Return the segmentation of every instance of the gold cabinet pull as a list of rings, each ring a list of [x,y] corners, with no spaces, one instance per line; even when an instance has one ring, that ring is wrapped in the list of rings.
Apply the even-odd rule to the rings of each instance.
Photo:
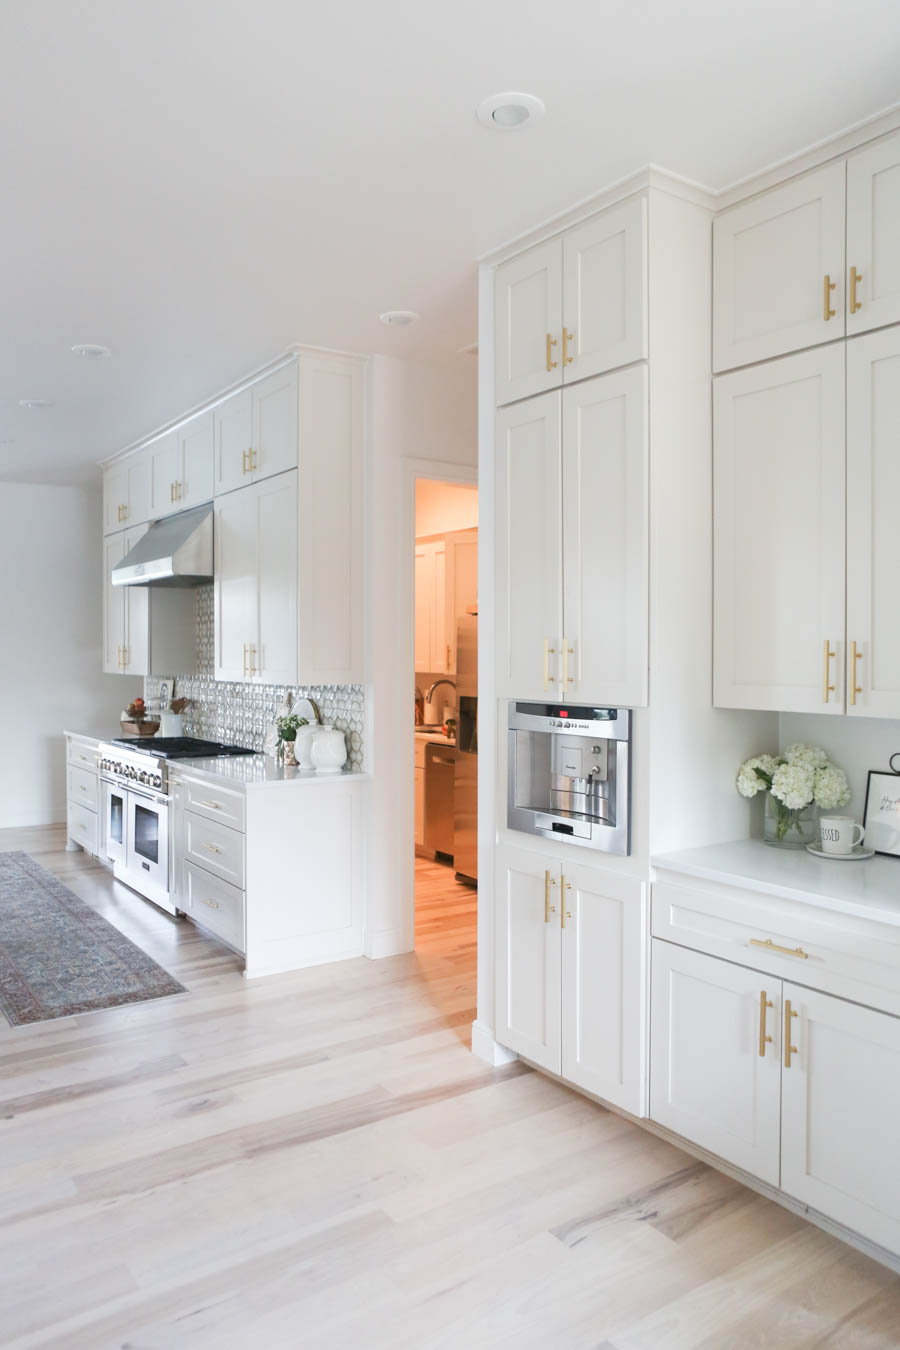
[[[551,887],[557,885],[555,877],[552,877],[549,869],[545,869],[545,925],[551,922],[550,915],[556,912],[556,907],[550,904],[550,895]]]
[[[835,289],[835,283],[831,281],[830,274],[826,274],[824,278],[824,318],[826,322],[836,315],[836,310],[831,307],[831,291]]]
[[[200,847],[205,849],[213,853],[218,854],[223,852],[222,848],[215,844],[211,843],[201,843]]]
[[[571,883],[566,880],[565,874],[561,875],[561,926],[564,930],[566,926],[566,919],[572,919],[572,914],[567,908],[567,899],[566,892],[571,891],[572,887]]]
[[[213,809],[220,810],[221,808],[221,804],[215,801],[209,800],[198,799],[197,804]]]
[[[575,333],[569,333],[566,327],[564,327],[562,337],[562,358],[564,366],[572,364],[574,357],[569,354],[568,347],[569,343],[573,343],[575,339]]]
[[[855,313],[862,308],[862,302],[857,299],[857,289],[858,283],[862,280],[863,274],[857,271],[855,266],[850,269],[850,314]]]
[[[257,673],[256,664],[256,648],[254,644],[248,644],[248,674],[252,677]]]
[[[771,939],[767,939],[763,940],[754,938],[749,940],[749,944],[757,947],[802,959],[809,959],[808,953],[801,947],[790,948],[777,944]]]
[[[835,650],[831,649],[829,640],[826,638],[824,642],[824,661],[823,684],[823,703],[828,704],[830,700],[830,693],[835,691],[835,685],[830,682],[830,662],[835,658],[836,654]]]
[[[247,672],[247,644],[242,644],[242,677],[246,678]]]
[[[180,480],[176,480],[174,485],[175,491],[175,500],[177,501],[181,500],[182,496],[182,485]]]
[[[555,648],[550,645],[549,639],[545,638],[543,645],[543,687],[545,692],[549,690],[550,680],[549,668],[550,662],[550,657],[555,654]]]
[[[786,999],[784,1006],[784,1067],[790,1069],[792,1054],[799,1054],[798,1047],[791,1043],[792,1031],[792,1020],[800,1015],[792,1008],[791,1001]]]
[[[212,899],[207,898],[203,898],[201,902],[209,907],[218,910],[220,906],[219,902]]]
[[[250,472],[256,472],[258,468],[258,464],[256,460],[256,451],[252,448],[248,451],[249,459],[249,468]]]
[[[566,686],[576,683],[575,677],[569,675],[569,657],[574,655],[574,647],[570,645],[568,640],[564,637],[562,641],[563,667],[563,678],[564,694]]]
[[[245,475],[250,471],[248,465],[248,459],[252,451],[242,451],[242,474]]]
[[[447,670],[449,671],[451,667],[451,644],[448,643],[446,646],[446,662]]]
[[[558,366],[558,362],[552,359],[552,348],[557,345],[557,339],[552,337],[549,331],[546,335],[546,369],[548,373]]]
[[[170,503],[174,502],[174,483],[170,483]]]
[[[123,670],[127,668],[129,661],[129,649],[126,644],[122,649],[122,662]]]
[[[863,687],[857,684],[857,664],[862,658],[863,653],[859,651],[856,641],[851,641],[850,669],[850,702],[851,706],[855,706],[857,702],[857,695],[863,693]]]
[[[772,1036],[766,1033],[767,1009],[773,1007],[773,1002],[767,999],[766,991],[761,991],[760,996],[759,1031],[759,1057],[765,1058],[767,1044],[771,1044],[773,1040]]]

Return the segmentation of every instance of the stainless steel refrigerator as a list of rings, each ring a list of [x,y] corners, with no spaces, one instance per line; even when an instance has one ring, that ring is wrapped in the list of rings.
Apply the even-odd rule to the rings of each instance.
[[[477,778],[478,756],[477,715],[478,645],[478,612],[461,616],[457,624],[457,693],[458,697],[457,742],[454,794],[454,863],[457,879],[475,885],[477,881]]]

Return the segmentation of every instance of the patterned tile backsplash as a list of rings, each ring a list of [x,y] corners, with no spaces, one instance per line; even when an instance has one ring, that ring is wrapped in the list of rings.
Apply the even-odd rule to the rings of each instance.
[[[192,675],[174,672],[175,696],[190,700],[184,714],[185,734],[242,745],[257,750],[261,750],[268,725],[273,721],[286,693],[310,698],[317,706],[322,721],[343,730],[346,734],[350,763],[357,769],[363,768],[365,707],[363,686],[290,686],[221,682],[214,680],[214,624],[213,589],[211,585],[196,588],[195,600],[197,673]],[[146,677],[144,684],[144,698],[151,707],[159,698],[160,677]]]

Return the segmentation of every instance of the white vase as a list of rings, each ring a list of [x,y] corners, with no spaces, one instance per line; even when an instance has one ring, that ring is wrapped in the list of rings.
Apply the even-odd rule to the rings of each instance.
[[[311,740],[311,761],[318,774],[333,774],[341,772],[347,760],[346,740],[343,731],[328,725],[317,728]]]

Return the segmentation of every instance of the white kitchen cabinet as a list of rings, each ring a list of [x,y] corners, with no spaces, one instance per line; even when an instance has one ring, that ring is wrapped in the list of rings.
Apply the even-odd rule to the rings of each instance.
[[[645,365],[584,382],[564,391],[562,419],[563,629],[561,636],[563,697],[631,706],[645,706],[648,694],[649,542],[648,374]]]
[[[900,572],[900,461],[897,446],[897,429],[900,424],[900,329],[894,327],[850,341],[847,351],[847,712],[856,716],[900,718],[900,625],[897,621],[897,578]]]
[[[561,239],[554,238],[517,256],[495,269],[496,403],[501,405],[557,387],[562,383],[561,341],[563,318],[563,252]]]
[[[178,477],[178,432],[170,431],[151,444],[148,450],[150,461],[150,519],[160,519],[181,509],[176,499],[176,484]]]
[[[214,411],[215,437],[215,491],[218,495],[295,468],[298,461],[298,363],[292,361],[219,404]]]
[[[146,533],[149,527],[145,524],[106,537],[103,542],[104,587],[103,594],[103,672],[141,677],[151,674],[191,673],[195,667],[195,632],[193,591],[186,588],[131,586],[113,586],[111,576],[113,570]]]
[[[640,1117],[646,1110],[646,1017],[647,993],[645,980],[647,929],[645,887],[642,882],[599,868],[579,863],[565,865],[561,879],[562,931],[562,1078]]]
[[[425,849],[425,790],[426,756],[427,742],[418,735],[415,740],[414,759],[414,837],[416,849]]]
[[[652,947],[650,1118],[769,1184],[778,1185],[780,1176],[781,1010],[781,982],[777,979],[701,953],[654,939]]]
[[[431,671],[432,645],[433,567],[433,556],[431,543],[427,541],[417,541],[415,548],[415,612],[414,667],[417,672],[427,672]]]
[[[102,818],[99,809],[101,795],[98,768],[97,741],[67,734],[67,850],[71,851],[80,848],[96,856],[102,856]]]
[[[457,670],[457,637],[458,621],[464,616],[477,614],[478,602],[478,538],[477,529],[452,533],[446,537],[448,604],[449,610],[447,639],[449,646],[448,670],[455,674]]]
[[[563,339],[559,350],[563,381],[580,380],[648,357],[647,256],[647,200],[637,195],[567,231],[563,238]]]
[[[791,1041],[797,1051],[782,1057],[782,1188],[786,1193],[892,1251],[900,1254],[900,1173],[896,1159],[896,1123],[900,1116],[900,1019],[786,981],[783,988],[786,1035],[788,1001],[791,1014]]]
[[[713,228],[713,369],[722,371],[839,338],[844,334],[845,250],[845,164],[841,160],[771,190],[715,217]]]
[[[450,620],[447,572],[447,545],[444,539],[417,541],[415,555],[415,669],[420,672],[445,674],[451,671],[452,651],[450,641]]]
[[[201,413],[180,426],[177,431],[177,454],[174,496],[179,510],[189,509],[212,500],[214,493],[214,464],[215,420],[212,410]]]
[[[266,479],[215,500],[215,679],[249,682],[256,678],[268,684],[291,684],[297,681],[297,626],[298,602],[297,543],[297,471]]]
[[[127,550],[125,530],[115,534],[107,535],[103,541],[103,561],[104,581],[103,604],[103,653],[102,668],[105,673],[122,673],[123,652],[127,645],[126,606],[125,588],[112,587],[111,575],[113,570],[123,559]]]
[[[542,854],[504,845],[497,849],[495,903],[496,1039],[541,1067],[559,1073],[561,1065],[561,983],[560,864]]]
[[[497,693],[502,697],[541,699],[558,692],[561,675],[560,639],[563,631],[561,545],[561,393],[553,392],[501,410],[497,415],[495,449],[495,515]]]
[[[840,713],[844,705],[845,564],[844,348],[839,343],[724,376],[714,386],[714,702],[718,707]]]
[[[109,466],[103,472],[103,531],[105,535],[120,531],[127,526],[137,525],[150,519],[151,509],[151,461],[149,448],[139,451]]]
[[[847,334],[854,334],[897,322],[900,318],[900,133],[878,141],[850,156],[847,162]]]

